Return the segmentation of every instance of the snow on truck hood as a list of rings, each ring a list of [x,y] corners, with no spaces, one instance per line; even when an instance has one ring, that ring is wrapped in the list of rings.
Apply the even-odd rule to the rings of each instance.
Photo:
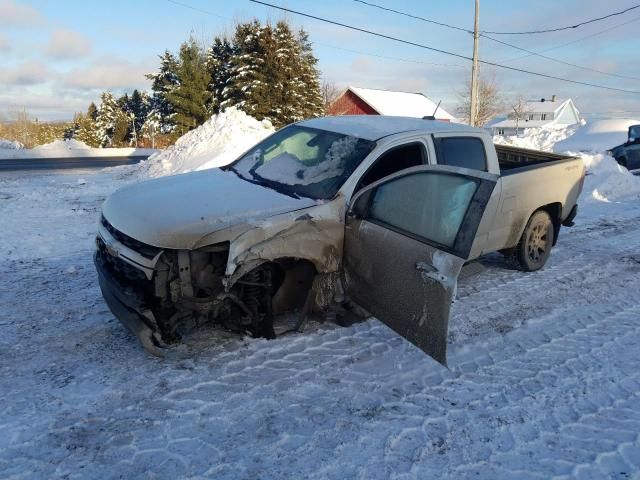
[[[125,187],[112,194],[103,204],[103,215],[117,230],[139,241],[156,247],[174,249],[191,249],[205,236],[229,227],[261,220],[271,216],[316,205],[316,200],[305,198],[297,199],[241,179],[234,172],[212,169],[151,180]]]

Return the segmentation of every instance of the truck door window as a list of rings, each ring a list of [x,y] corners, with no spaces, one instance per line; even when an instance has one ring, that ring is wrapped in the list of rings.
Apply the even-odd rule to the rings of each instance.
[[[438,164],[445,165],[462,167],[482,171],[487,171],[486,155],[483,143],[481,139],[473,137],[443,137],[434,139],[435,146],[438,160]]]
[[[452,248],[471,200],[478,186],[478,182],[472,178],[449,174],[436,174],[432,173],[419,173],[400,177],[381,185],[375,189],[367,217],[370,221],[378,221],[403,233],[446,248]]]
[[[415,143],[394,148],[380,156],[370,168],[365,173],[357,186],[356,191],[394,173],[408,168],[422,165],[426,163],[426,153],[422,144],[418,143]]]

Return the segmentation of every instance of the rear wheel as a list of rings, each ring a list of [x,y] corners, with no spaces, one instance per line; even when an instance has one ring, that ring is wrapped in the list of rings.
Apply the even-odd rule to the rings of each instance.
[[[512,264],[523,271],[534,271],[538,270],[544,266],[550,254],[554,239],[554,227],[550,215],[545,211],[537,211],[532,216],[527,224],[518,244],[510,253],[509,259]]]

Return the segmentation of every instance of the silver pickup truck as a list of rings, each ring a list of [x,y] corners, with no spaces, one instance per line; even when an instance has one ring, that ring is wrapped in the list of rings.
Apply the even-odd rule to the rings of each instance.
[[[433,120],[377,116],[348,116],[311,119],[280,129],[226,167],[151,180],[123,188],[109,197],[103,205],[95,258],[101,289],[112,312],[139,337],[146,349],[155,354],[180,338],[181,332],[208,321],[239,332],[272,338],[277,334],[273,322],[286,312],[297,312],[301,320],[310,315],[373,315],[445,365],[449,311],[459,273],[464,263],[492,251],[503,252],[516,267],[532,272],[544,266],[562,225],[572,226],[585,173],[581,159],[494,145],[490,136],[483,130]]]

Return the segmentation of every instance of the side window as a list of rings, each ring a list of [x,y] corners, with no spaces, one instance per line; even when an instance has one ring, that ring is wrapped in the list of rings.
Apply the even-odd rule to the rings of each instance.
[[[375,161],[375,162],[363,176],[355,190],[358,190],[371,184],[389,175],[408,168],[422,165],[426,163],[426,153],[423,145],[418,143],[411,144],[395,148],[385,153]]]
[[[376,188],[366,217],[371,220],[380,222],[427,241],[450,248],[454,246],[458,232],[473,196],[478,188],[478,181],[472,178],[451,174],[428,172],[422,172],[397,178]]]
[[[471,137],[445,137],[434,139],[439,164],[445,165],[462,167],[482,171],[487,171],[486,155],[483,143],[479,138]]]

